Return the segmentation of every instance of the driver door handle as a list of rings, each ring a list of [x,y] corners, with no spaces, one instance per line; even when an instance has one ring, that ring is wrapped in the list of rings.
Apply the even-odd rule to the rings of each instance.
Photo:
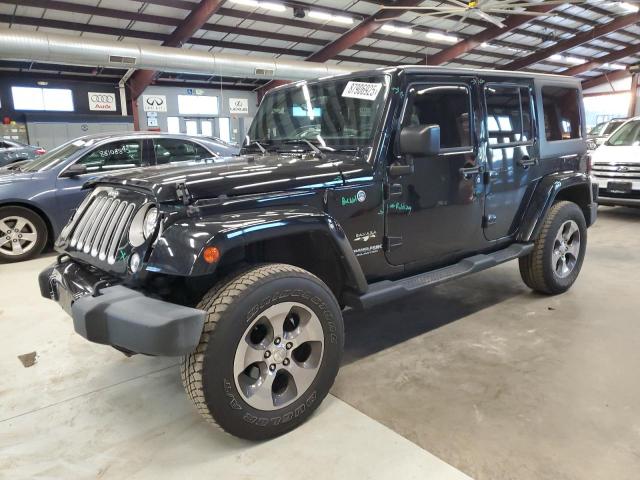
[[[482,173],[483,170],[481,166],[474,166],[476,167],[461,168],[459,169],[460,173],[465,179],[469,179],[473,176]]]
[[[535,158],[531,158],[527,156],[525,156],[520,159],[516,162],[522,167],[527,168],[529,167],[537,164],[537,160]]]

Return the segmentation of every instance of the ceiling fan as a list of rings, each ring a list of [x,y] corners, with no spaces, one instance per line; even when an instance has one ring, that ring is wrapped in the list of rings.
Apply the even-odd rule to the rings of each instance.
[[[421,15],[441,18],[460,17],[459,22],[452,30],[454,30],[469,17],[474,17],[492,23],[501,28],[506,28],[502,18],[495,14],[510,15],[522,15],[534,17],[551,16],[553,12],[541,12],[528,10],[528,8],[550,5],[558,5],[570,3],[584,3],[584,0],[546,0],[539,2],[528,0],[470,0],[466,1],[456,0],[445,0],[450,5],[428,6],[417,6],[412,7],[406,6],[380,5],[381,10],[397,10],[417,12]]]

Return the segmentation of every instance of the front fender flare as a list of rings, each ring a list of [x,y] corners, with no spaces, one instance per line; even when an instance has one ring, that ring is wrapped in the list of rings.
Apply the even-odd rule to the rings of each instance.
[[[230,251],[259,241],[303,233],[314,232],[325,234],[334,247],[342,262],[344,267],[348,285],[360,293],[367,292],[367,282],[351,246],[341,226],[331,217],[325,213],[314,209],[276,209],[270,208],[268,212],[254,210],[179,221],[171,225],[164,231],[154,247],[146,267],[147,271],[179,276],[199,276],[213,274],[218,264],[207,264],[201,254],[207,246],[216,246],[220,251],[222,259]]]

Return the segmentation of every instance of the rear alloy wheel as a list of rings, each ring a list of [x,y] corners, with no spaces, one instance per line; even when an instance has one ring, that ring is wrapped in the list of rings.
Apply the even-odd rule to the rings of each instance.
[[[568,201],[559,201],[550,208],[539,235],[535,242],[533,251],[525,257],[520,258],[519,262],[522,279],[531,288],[539,292],[549,294],[556,294],[564,292],[572,286],[580,272],[586,251],[587,229],[583,212],[576,204]]]
[[[338,372],[344,343],[343,323],[340,308],[330,289],[314,275],[297,267],[283,264],[266,264],[243,272],[213,288],[202,300],[197,307],[208,312],[200,342],[195,352],[183,358],[182,379],[185,389],[201,414],[210,422],[239,437],[254,440],[263,440],[281,435],[295,428],[307,419],[328,393]]]
[[[9,262],[17,262],[27,260],[36,256],[42,251],[46,243],[47,237],[47,231],[46,226],[42,219],[31,210],[21,207],[2,207],[0,210],[0,261]]]

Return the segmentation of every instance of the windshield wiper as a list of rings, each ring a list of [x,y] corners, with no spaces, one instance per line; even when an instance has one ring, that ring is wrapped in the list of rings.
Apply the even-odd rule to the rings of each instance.
[[[258,141],[252,141],[247,144],[244,146],[249,147],[253,145],[257,146],[261,152],[262,155],[266,155],[267,151]]]
[[[313,152],[318,158],[323,159],[325,155],[324,154],[321,149],[329,151],[334,151],[334,149],[330,147],[324,146],[318,146],[306,139],[295,139],[291,140],[287,140],[282,143],[287,144],[298,144],[302,143],[307,145]]]

